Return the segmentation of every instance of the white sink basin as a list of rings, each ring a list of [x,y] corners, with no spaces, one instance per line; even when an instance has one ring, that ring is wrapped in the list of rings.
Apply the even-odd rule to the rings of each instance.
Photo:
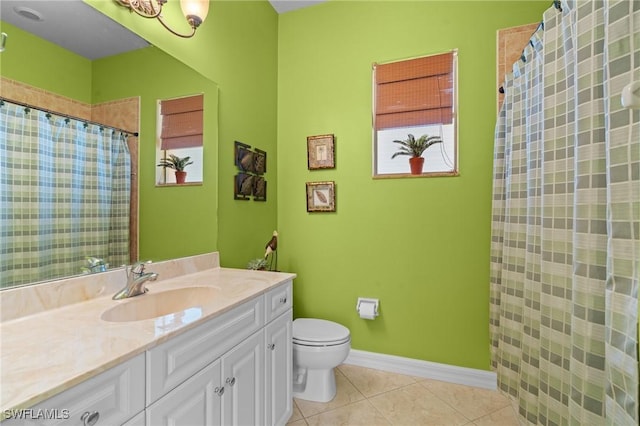
[[[148,293],[130,298],[115,306],[103,312],[101,319],[111,322],[126,322],[143,320],[161,317],[170,314],[177,313],[206,304],[219,294],[219,289],[212,287],[186,287],[182,288],[158,292],[159,293]]]

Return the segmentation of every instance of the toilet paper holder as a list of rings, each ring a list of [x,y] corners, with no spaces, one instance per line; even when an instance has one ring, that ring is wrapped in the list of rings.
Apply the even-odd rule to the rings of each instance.
[[[373,316],[375,317],[379,316],[379,299],[367,298],[359,297],[357,303],[356,308],[358,312],[358,314],[362,316],[363,312],[361,312],[361,308],[365,305],[372,305],[373,303]]]

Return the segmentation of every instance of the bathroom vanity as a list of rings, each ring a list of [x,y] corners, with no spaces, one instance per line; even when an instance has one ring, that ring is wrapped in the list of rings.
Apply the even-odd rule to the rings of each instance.
[[[113,301],[109,295],[2,323],[3,343],[15,348],[14,334],[18,326],[24,330],[24,350],[29,351],[39,346],[41,353],[33,356],[30,362],[13,360],[19,364],[12,370],[11,357],[2,352],[2,425],[125,425],[130,426],[189,425],[285,425],[292,412],[292,286],[293,274],[214,268],[153,283],[148,294],[122,301]],[[162,293],[170,292],[173,303],[180,304],[191,290],[202,300],[185,302],[182,310],[157,317],[138,318],[157,314],[163,303]],[[29,326],[35,327],[34,334],[43,339],[38,346],[29,339]],[[54,332],[56,322],[61,335],[47,341],[47,334]],[[156,299],[142,299],[150,295]]]

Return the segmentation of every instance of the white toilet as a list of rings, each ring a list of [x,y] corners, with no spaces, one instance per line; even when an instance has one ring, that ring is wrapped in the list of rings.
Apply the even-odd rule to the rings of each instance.
[[[293,396],[300,399],[319,402],[327,402],[333,399],[336,393],[336,387],[333,369],[343,362],[348,356],[350,349],[350,333],[349,329],[337,323],[321,319],[299,318],[293,321]]]

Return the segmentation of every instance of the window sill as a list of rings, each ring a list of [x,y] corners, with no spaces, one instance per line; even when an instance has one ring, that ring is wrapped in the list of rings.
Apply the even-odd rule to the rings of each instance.
[[[415,175],[408,173],[386,174],[374,174],[372,179],[385,179],[408,178],[417,178],[440,177],[456,177],[460,176],[459,171],[454,171],[450,172],[429,172]]]
[[[173,183],[165,183],[167,184],[156,183],[155,187],[173,187],[194,186],[202,186],[204,182],[186,182],[181,184]]]

